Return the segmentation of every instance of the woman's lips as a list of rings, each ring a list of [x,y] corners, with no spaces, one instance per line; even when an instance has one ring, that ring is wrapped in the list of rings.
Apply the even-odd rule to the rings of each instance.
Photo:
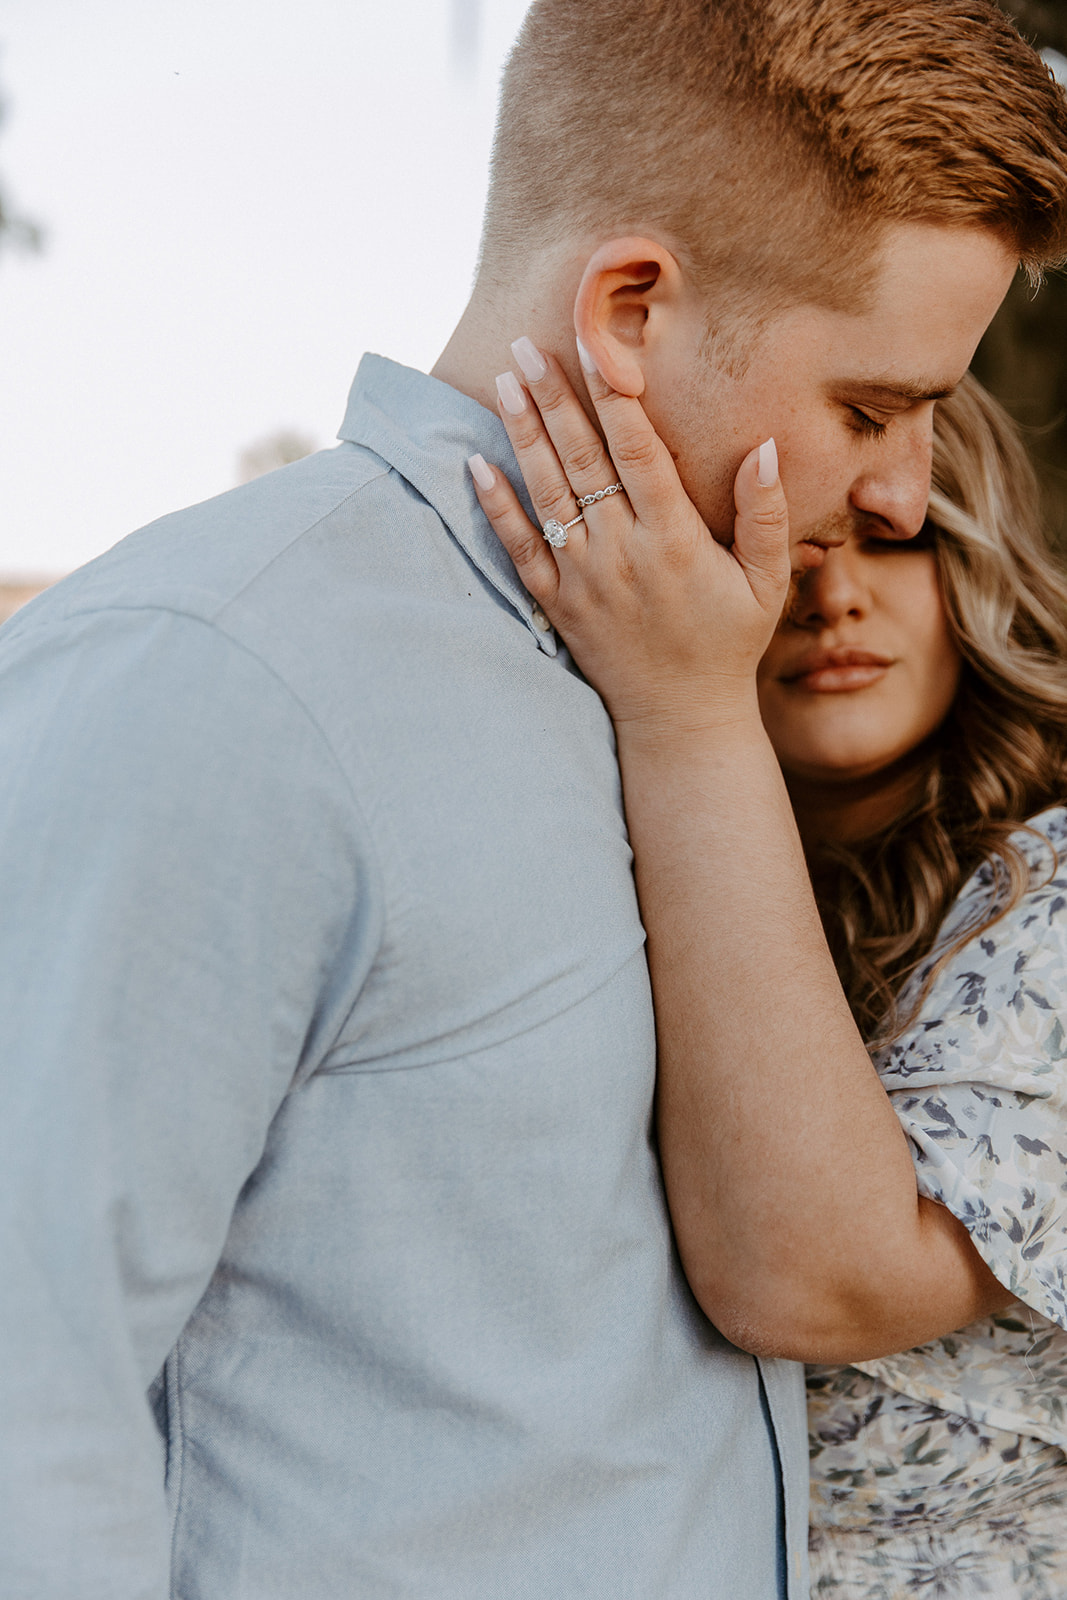
[[[892,663],[891,659],[869,652],[850,649],[839,649],[820,652],[802,659],[795,668],[782,676],[787,685],[812,693],[833,693],[863,689],[877,682],[885,675]]]

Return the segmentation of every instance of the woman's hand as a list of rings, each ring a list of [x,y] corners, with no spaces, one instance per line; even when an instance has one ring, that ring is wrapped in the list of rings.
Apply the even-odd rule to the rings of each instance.
[[[660,738],[671,729],[690,731],[756,715],[755,669],[781,615],[789,585],[788,515],[772,439],[751,451],[736,474],[734,543],[728,549],[715,541],[678,479],[672,458],[650,423],[639,400],[618,394],[583,360],[587,386],[608,445],[606,449],[557,362],[521,339],[514,346],[526,387],[509,372],[500,381],[501,413],[538,517],[566,524],[579,514],[578,500],[619,481],[624,489],[584,508],[584,519],[569,529],[565,547],[554,550],[525,514],[505,476],[475,457],[470,464],[480,502],[528,589],[557,628],[578,664],[603,697],[620,731],[649,728]]]

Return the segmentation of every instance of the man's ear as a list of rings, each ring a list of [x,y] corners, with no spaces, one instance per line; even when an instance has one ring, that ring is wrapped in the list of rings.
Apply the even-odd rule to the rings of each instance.
[[[576,295],[574,315],[577,336],[594,360],[603,377],[617,392],[635,397],[644,393],[646,359],[654,342],[661,338],[673,316],[680,310],[684,287],[683,273],[675,256],[661,243],[645,236],[615,238],[599,246],[587,263]]]

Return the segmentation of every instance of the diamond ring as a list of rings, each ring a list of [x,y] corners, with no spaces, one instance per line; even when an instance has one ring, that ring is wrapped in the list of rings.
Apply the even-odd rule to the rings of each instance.
[[[543,536],[553,549],[560,549],[565,547],[568,541],[569,529],[579,522],[584,521],[584,514],[580,511],[577,516],[564,524],[553,518],[546,521],[542,527]]]
[[[552,518],[545,522],[542,529],[543,537],[554,549],[566,547],[569,529],[585,519],[580,508],[578,515],[566,523],[561,523],[558,519]],[[623,490],[623,486],[620,481],[577,499],[576,503],[579,508],[587,507]]]

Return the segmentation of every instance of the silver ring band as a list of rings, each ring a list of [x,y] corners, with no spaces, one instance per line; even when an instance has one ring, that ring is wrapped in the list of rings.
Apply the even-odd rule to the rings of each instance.
[[[563,548],[567,545],[569,529],[585,519],[581,508],[578,515],[566,523],[562,523],[557,519],[553,518],[546,521],[542,528],[543,537],[555,549]],[[577,498],[576,503],[579,508],[587,507],[623,490],[622,482],[617,482],[590,494]]]
[[[569,529],[584,520],[584,514],[580,511],[578,515],[565,524],[561,523],[556,519],[548,519],[543,525],[542,531],[544,539],[555,549],[561,549],[567,545]]]
[[[579,507],[586,507],[624,490],[621,481],[613,484],[588,495],[578,498],[576,502]]]

